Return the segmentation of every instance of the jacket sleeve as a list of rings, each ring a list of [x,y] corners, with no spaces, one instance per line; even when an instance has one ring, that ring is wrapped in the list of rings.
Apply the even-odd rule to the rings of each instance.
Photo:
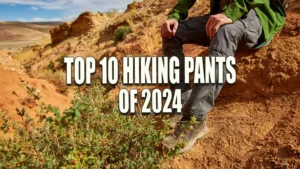
[[[264,3],[267,3],[266,0],[232,0],[230,4],[224,7],[223,11],[222,13],[228,17],[234,22],[241,18],[243,15],[247,14],[250,9],[255,9],[253,8],[257,7],[261,5],[264,5]]]
[[[178,0],[177,4],[174,7],[171,11],[170,10],[169,17],[167,18],[171,19],[175,19],[179,21],[186,19],[188,16],[188,10],[195,4],[196,0]]]

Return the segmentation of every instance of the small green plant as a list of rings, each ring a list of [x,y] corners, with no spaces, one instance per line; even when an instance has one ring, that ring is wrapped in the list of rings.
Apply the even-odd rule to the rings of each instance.
[[[35,120],[29,116],[25,109],[17,110],[17,114],[22,117],[22,121],[13,123],[7,116],[7,112],[0,110],[0,129],[4,132],[14,130],[14,134],[12,139],[8,139],[0,138],[0,168],[113,168],[159,168],[161,163],[167,158],[171,157],[176,153],[172,151],[165,151],[162,147],[161,142],[167,132],[165,128],[158,129],[156,120],[151,116],[144,116],[138,115],[132,116],[128,116],[120,114],[117,109],[118,106],[105,94],[105,90],[98,82],[92,87],[87,89],[85,93],[77,92],[70,108],[61,113],[59,109],[50,105],[42,104]]]
[[[47,65],[47,69],[53,71],[51,72],[55,72],[55,63],[51,60],[48,66]]]
[[[54,84],[57,88],[57,92],[61,93],[62,94],[67,94],[68,87],[66,83],[66,79],[65,72],[62,70],[58,70],[54,72],[50,70],[46,70],[44,71],[40,71],[38,75],[37,74],[37,78],[44,79]]]
[[[119,28],[115,31],[114,38],[114,42],[116,43],[123,40],[124,38],[125,40],[126,35],[130,33],[132,33],[132,28],[129,26],[123,26]]]
[[[41,97],[40,94],[39,90],[38,92],[36,88],[32,87],[30,87],[28,83],[24,80],[20,78],[20,82],[26,87],[27,95],[28,93],[29,97],[32,97],[34,101],[36,101],[40,100]]]
[[[69,56],[65,53],[62,53],[61,56],[56,59],[55,62],[58,63],[58,67],[60,67],[64,66],[64,58]]]

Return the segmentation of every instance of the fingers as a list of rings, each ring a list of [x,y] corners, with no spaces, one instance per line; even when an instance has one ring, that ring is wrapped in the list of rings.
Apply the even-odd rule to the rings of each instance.
[[[167,38],[172,38],[173,34],[171,29],[170,28],[170,24],[167,24],[165,28],[165,30]]]
[[[162,37],[171,38],[172,32],[170,34],[167,28],[168,27],[166,23],[162,25],[164,26],[161,27],[161,33]]]
[[[178,24],[179,25],[177,21],[173,19],[169,20],[167,20],[163,25],[161,28],[161,35],[164,37],[169,38],[173,38],[171,37],[175,36],[175,34],[178,28]],[[172,30],[171,28],[172,26]]]
[[[207,36],[211,39],[211,38],[213,31],[214,21],[215,23],[214,18],[215,17],[211,16],[208,21],[206,25],[206,32]]]
[[[179,25],[178,22],[175,22],[175,23],[172,30],[173,36],[175,36],[178,26]]]
[[[211,25],[210,29],[209,33],[210,32],[209,36],[211,40],[213,37],[214,37],[218,30],[219,26],[217,26],[221,24],[217,21],[215,19],[214,21]]]
[[[214,18],[210,17],[206,25],[206,33],[209,38],[210,36],[209,35],[209,31],[211,24],[211,23],[213,19]]]
[[[169,34],[172,34],[172,31],[170,27],[172,25],[168,22],[166,22],[166,27]]]
[[[209,32],[209,38],[212,39],[212,38],[214,34],[213,35],[214,31],[214,28],[216,24],[215,18],[211,23],[210,25]]]
[[[218,22],[215,26],[214,24],[212,36],[211,38],[213,38],[216,34],[221,25],[220,21],[219,24]]]
[[[207,36],[211,39],[215,36],[217,32],[220,27],[221,26],[225,24],[232,23],[232,21],[230,18],[228,22],[228,18],[223,16],[222,14],[218,14],[216,15],[212,15],[209,19],[206,25],[206,30]]]

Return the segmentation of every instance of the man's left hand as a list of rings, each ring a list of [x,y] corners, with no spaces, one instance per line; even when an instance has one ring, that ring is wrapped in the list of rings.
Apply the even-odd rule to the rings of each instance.
[[[206,31],[207,35],[211,40],[214,37],[218,30],[222,25],[229,24],[233,23],[233,21],[225,15],[223,14],[218,14],[214,15],[211,15],[206,25]]]

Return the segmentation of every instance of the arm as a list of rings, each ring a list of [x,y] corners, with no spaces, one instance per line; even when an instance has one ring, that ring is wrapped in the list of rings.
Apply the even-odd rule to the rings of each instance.
[[[233,0],[230,4],[224,7],[222,14],[223,14],[229,18],[234,22],[241,18],[244,15],[248,13],[250,9],[253,9],[258,6],[263,5],[268,2],[265,1],[267,0]]]
[[[177,4],[174,7],[170,12],[169,15],[168,20],[162,25],[161,30],[161,35],[164,37],[171,38],[176,35],[175,34],[177,30],[179,23],[177,22],[186,19],[188,16],[188,11],[194,4],[196,0],[178,0]]]
[[[188,10],[195,4],[196,0],[178,0],[177,4],[174,7],[171,11],[170,10],[169,17],[167,18],[172,19],[177,19],[175,20],[180,21],[186,19],[188,16]]]

